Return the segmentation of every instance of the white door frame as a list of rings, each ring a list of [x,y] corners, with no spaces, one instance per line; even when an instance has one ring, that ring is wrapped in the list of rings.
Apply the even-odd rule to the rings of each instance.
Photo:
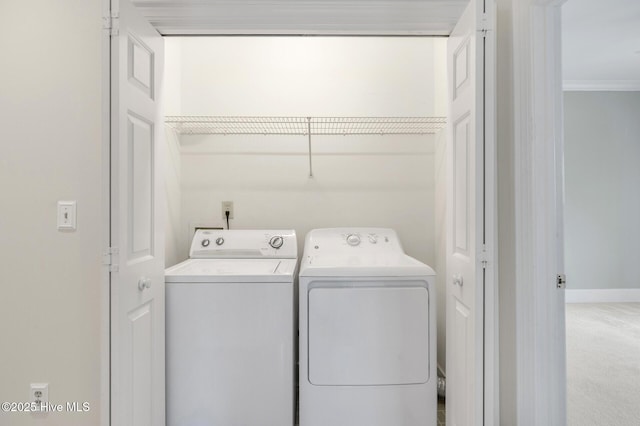
[[[564,290],[556,288],[557,273],[563,273],[563,137],[561,43],[561,6],[565,0],[512,0],[513,38],[513,152],[515,235],[514,271],[515,275],[515,319],[505,319],[515,321],[515,365],[516,383],[515,396],[517,425],[566,425],[566,374],[564,308]],[[502,392],[513,392],[510,388]]]
[[[100,284],[100,417],[100,426],[111,426],[110,416],[111,370],[110,366],[111,350],[110,340],[111,320],[111,296],[109,258],[109,248],[111,244],[111,165],[110,157],[111,149],[111,43],[110,30],[107,26],[108,21],[103,21],[103,29],[101,39],[101,84],[102,90],[101,105],[102,127],[101,144],[102,166],[101,191],[102,213],[101,211],[103,261]],[[110,0],[101,0],[101,11],[103,20],[111,15],[111,9]]]
[[[563,171],[562,110],[560,7],[566,0],[511,0],[512,43],[515,48],[506,53],[499,44],[497,56],[513,56],[513,98],[508,101],[513,105],[512,129],[515,141],[513,157],[514,201],[516,220],[514,230],[517,235],[513,266],[516,296],[515,318],[503,318],[499,321],[515,321],[515,341],[507,343],[501,335],[502,344],[514,344],[516,354],[515,369],[505,373],[518,374],[515,389],[500,387],[501,402],[505,393],[515,393],[518,425],[562,425],[566,423],[566,370],[564,356],[564,292],[554,289],[555,275],[563,270],[560,246],[562,237],[562,177]],[[105,250],[110,246],[110,157],[110,68],[109,30],[105,28],[102,39],[102,178],[102,202],[103,246]],[[110,309],[109,268],[105,266],[102,272],[101,287],[100,378],[101,426],[110,426]],[[110,15],[110,0],[101,0],[103,17]],[[501,419],[496,414],[493,424],[498,425]],[[497,361],[498,342],[496,338],[495,352]]]

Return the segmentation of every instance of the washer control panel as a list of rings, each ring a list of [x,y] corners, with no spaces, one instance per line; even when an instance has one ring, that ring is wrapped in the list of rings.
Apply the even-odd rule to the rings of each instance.
[[[297,243],[295,230],[229,230],[207,229],[197,229],[191,243],[190,258],[297,258]]]
[[[276,249],[280,249],[283,245],[284,244],[284,240],[283,236],[279,235],[277,235],[272,237],[269,241],[269,245],[273,248]]]

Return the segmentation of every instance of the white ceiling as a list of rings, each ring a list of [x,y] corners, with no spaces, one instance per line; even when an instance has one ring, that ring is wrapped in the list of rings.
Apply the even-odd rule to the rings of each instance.
[[[562,7],[563,43],[563,76],[566,88],[583,89],[600,89],[640,90],[640,0],[570,0]]]
[[[448,35],[469,0],[250,0],[133,0],[162,35],[213,34],[282,34],[399,35]]]

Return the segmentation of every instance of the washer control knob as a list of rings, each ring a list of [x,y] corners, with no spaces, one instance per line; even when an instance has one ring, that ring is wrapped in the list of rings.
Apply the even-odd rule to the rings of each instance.
[[[378,241],[377,236],[373,235],[369,235],[368,238],[370,243],[373,244],[377,244]]]
[[[282,236],[274,236],[270,239],[269,244],[272,248],[277,249],[281,248],[283,246],[284,240]]]
[[[355,234],[349,234],[346,238],[347,243],[352,246],[357,246],[360,244],[361,240],[359,235]]]
[[[202,244],[202,247],[209,247],[209,243],[211,243],[208,238],[206,238],[199,244]]]
[[[218,237],[215,241],[218,246],[222,246],[220,245],[224,244],[224,238],[220,237]]]

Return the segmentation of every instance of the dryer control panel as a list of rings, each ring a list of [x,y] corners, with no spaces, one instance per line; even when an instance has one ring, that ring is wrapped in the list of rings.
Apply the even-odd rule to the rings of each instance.
[[[396,232],[392,229],[386,228],[328,228],[324,229],[317,229],[310,231],[307,235],[305,243],[305,253],[310,254],[330,254],[335,255],[360,253],[365,254],[369,253],[374,254],[404,254],[403,250]]]
[[[193,236],[190,252],[190,258],[283,258],[297,258],[297,243],[295,230],[230,230],[198,229]]]

